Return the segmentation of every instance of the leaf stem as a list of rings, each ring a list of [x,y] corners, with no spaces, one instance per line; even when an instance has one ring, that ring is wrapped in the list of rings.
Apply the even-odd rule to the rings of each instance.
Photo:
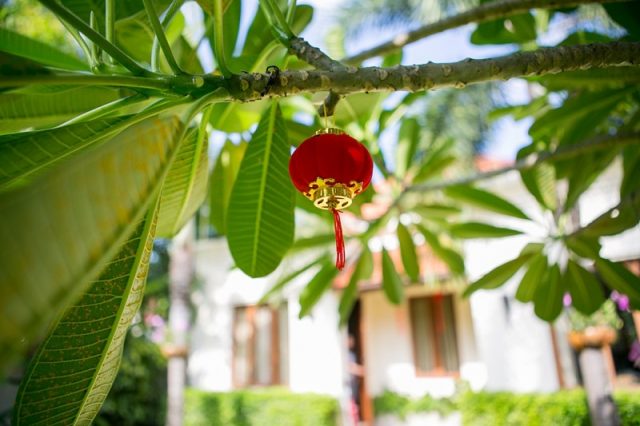
[[[103,75],[81,74],[44,74],[42,75],[30,75],[4,76],[0,81],[0,87],[19,87],[37,84],[78,85],[87,85],[114,86],[166,90],[171,88],[171,81],[166,78],[158,78],[142,77],[123,75]]]
[[[162,20],[162,29],[166,28],[170,23],[183,4],[184,0],[174,0],[169,7]],[[154,37],[151,53],[151,66],[153,71],[157,72],[159,69],[159,55],[160,45],[158,37]]]
[[[220,71],[224,77],[228,77],[232,75],[232,73],[227,65],[224,48],[224,12],[222,8],[222,1],[214,1],[214,46],[213,46],[215,58]]]
[[[287,22],[277,5],[271,0],[259,0],[259,4],[276,37],[281,43],[287,47],[290,45],[290,39],[295,36],[287,24]]]
[[[104,116],[110,113],[118,110],[126,106],[141,102],[149,98],[145,95],[139,93],[128,97],[122,98],[116,100],[79,115],[61,124],[56,127],[61,127],[83,121],[93,120]]]
[[[297,1],[295,0],[290,0],[290,2],[288,8],[286,17],[286,21],[289,26],[289,27],[293,25],[295,18],[295,13],[297,5]]]
[[[160,22],[156,11],[151,0],[143,0],[145,9],[153,30],[167,61],[174,74],[179,75],[184,73],[177,63],[165,34],[164,29]]]
[[[99,46],[113,58],[135,75],[139,75],[148,74],[148,71],[141,66],[123,51],[115,45],[106,40],[103,36],[88,25],[80,18],[60,3],[55,0],[38,0],[55,14],[85,35],[95,44]]]
[[[105,36],[107,41],[115,45],[114,36],[115,14],[115,0],[105,0]],[[109,63],[113,63],[112,57],[108,57],[107,59]]]
[[[94,70],[98,68],[98,62],[94,56],[91,49],[87,43],[82,37],[78,31],[63,19],[59,19],[59,20],[65,28],[71,35],[76,41],[80,47],[83,51],[89,63],[91,69]]]

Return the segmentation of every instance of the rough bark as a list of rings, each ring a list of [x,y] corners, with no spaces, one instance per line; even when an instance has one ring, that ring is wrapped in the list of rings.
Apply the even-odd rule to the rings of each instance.
[[[220,87],[226,87],[230,96],[222,96],[229,100],[251,101],[261,99],[265,92],[274,97],[294,95],[302,92],[311,93],[331,90],[338,94],[362,92],[420,91],[448,87],[464,88],[467,84],[496,80],[506,80],[511,78],[558,73],[568,71],[601,67],[636,65],[640,62],[640,42],[614,42],[539,49],[531,52],[520,52],[497,58],[475,60],[467,59],[458,62],[437,64],[431,63],[409,66],[397,66],[389,68],[369,67],[361,68],[349,67],[335,71],[311,70],[281,71],[276,79],[270,79],[268,74],[259,73],[235,75],[227,79],[216,76],[206,76],[203,90],[211,91]]]
[[[602,348],[598,348],[587,347],[582,350],[579,355],[579,361],[583,377],[584,384],[587,395],[588,402],[591,419],[594,426],[620,426],[620,420],[616,406],[613,400],[612,395],[611,386],[606,369]]]
[[[583,4],[615,2],[620,0],[506,0],[486,3],[467,11],[418,28],[412,31],[398,35],[389,41],[342,60],[346,64],[353,65],[361,63],[363,60],[393,52],[409,44],[438,33],[472,23],[480,23],[523,13],[535,8],[542,9],[564,8]]]

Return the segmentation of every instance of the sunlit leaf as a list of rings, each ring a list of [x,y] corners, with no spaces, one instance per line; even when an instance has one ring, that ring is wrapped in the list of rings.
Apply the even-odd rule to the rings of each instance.
[[[330,259],[326,258],[321,263],[322,267],[302,291],[299,298],[300,306],[299,318],[302,318],[309,314],[320,299],[327,289],[329,289],[334,279],[339,271],[335,266]]]
[[[177,155],[165,180],[160,198],[160,204],[158,216],[157,235],[161,237],[169,238],[177,234],[193,215],[206,199],[208,174],[208,138],[206,132],[193,129],[187,133],[180,145]]]
[[[303,266],[281,277],[261,298],[259,303],[267,303],[269,299],[282,291],[286,285],[290,283],[296,278],[308,270],[315,266],[319,264],[323,264],[329,261],[329,257],[325,255],[317,258],[309,262]]]
[[[567,273],[565,277],[570,295],[572,300],[572,305],[579,311],[586,315],[591,315],[604,303],[605,297],[600,283],[592,273],[588,271],[570,258],[567,265]]]
[[[418,228],[424,237],[434,254],[444,262],[445,262],[449,269],[453,274],[460,275],[464,274],[465,268],[463,257],[455,250],[450,247],[445,246],[441,243],[439,238],[435,234],[425,227],[418,224]]]
[[[449,197],[469,204],[482,209],[523,219],[528,219],[528,217],[522,210],[503,198],[482,189],[469,186],[454,186],[444,190],[445,194]]]
[[[373,261],[371,252],[367,246],[364,245],[348,284],[344,290],[340,299],[338,310],[340,318],[339,322],[340,326],[344,326],[348,321],[354,305],[358,297],[358,282],[369,278],[373,268]]]
[[[90,424],[98,412],[106,397],[117,374],[127,331],[142,301],[151,252],[156,221],[156,210],[154,206],[120,248],[118,253],[106,266],[99,279],[91,283],[82,297],[72,306],[66,309],[32,359],[21,383],[16,402],[14,425],[48,424],[54,421],[69,424]]]
[[[45,91],[41,93],[29,92],[25,93],[13,92],[0,94],[0,134],[27,129],[36,129],[40,127],[61,123],[75,116],[120,98],[118,90],[101,87],[73,87],[69,90],[50,92]]]
[[[522,234],[521,231],[509,228],[496,226],[484,223],[474,222],[469,222],[467,223],[455,224],[450,227],[450,232],[453,237],[466,239],[479,238],[499,238]]]
[[[555,264],[548,270],[536,289],[534,297],[534,311],[537,316],[542,319],[550,322],[556,319],[562,311],[563,304],[564,288],[562,277],[559,266]]]
[[[383,280],[382,285],[385,295],[390,302],[397,305],[401,303],[404,299],[404,290],[402,281],[400,276],[396,270],[392,260],[386,249],[383,248],[382,253],[382,264]]]
[[[548,266],[546,257],[541,251],[532,257],[529,263],[528,268],[521,281],[516,292],[515,296],[518,301],[525,303],[533,301],[535,293],[546,273]]]
[[[402,223],[399,223],[397,229],[397,236],[399,241],[401,256],[406,275],[408,275],[412,282],[418,282],[420,277],[420,269],[415,245],[410,232]]]
[[[529,244],[521,251],[518,257],[501,265],[498,266],[467,287],[462,296],[467,297],[477,290],[484,289],[494,289],[500,287],[519,271],[522,266],[539,250],[539,245]]]
[[[67,54],[57,49],[56,47],[48,45],[39,41],[0,27],[0,51],[6,52],[29,59],[44,65],[63,69],[78,70],[88,70],[88,65],[75,57]]]
[[[225,235],[227,231],[226,213],[227,213],[230,196],[243,157],[247,147],[247,142],[242,142],[236,145],[227,140],[218,156],[210,178],[210,210],[209,215],[211,223],[219,234]]]
[[[0,194],[0,240],[12,242],[0,246],[0,282],[5,283],[0,290],[0,368],[41,334],[50,320],[84,291],[88,283],[95,279],[135,227],[159,192],[161,183],[175,154],[178,136],[182,131],[182,125],[176,117],[166,118],[151,118],[131,127],[95,149],[87,149],[60,165],[49,170],[18,189]]]
[[[265,112],[255,132],[244,156],[230,197],[227,215],[227,229],[229,249],[237,266],[250,277],[264,276],[275,270],[293,241],[294,225],[294,195],[288,172],[289,150],[284,123],[277,103],[273,103]]]
[[[628,296],[633,307],[640,310],[640,277],[635,276],[634,274],[622,265],[603,258],[600,258],[595,261],[597,271],[598,271],[607,285],[611,288],[619,292]]]

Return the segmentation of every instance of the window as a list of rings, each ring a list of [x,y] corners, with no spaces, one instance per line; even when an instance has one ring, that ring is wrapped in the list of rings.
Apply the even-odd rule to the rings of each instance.
[[[245,387],[254,385],[262,386],[288,383],[288,332],[287,309],[285,304],[277,310],[267,306],[254,306],[236,307],[234,311],[233,334],[233,381],[235,387]]]
[[[433,295],[435,296],[420,297],[410,299],[410,314],[414,353],[414,361],[417,373],[424,375],[441,375],[457,373],[459,369],[459,362],[455,326],[455,319],[453,299],[452,295]]]

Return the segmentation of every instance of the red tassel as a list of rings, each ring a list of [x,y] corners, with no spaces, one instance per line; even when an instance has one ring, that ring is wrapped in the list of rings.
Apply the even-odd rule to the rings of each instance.
[[[345,251],[344,240],[341,222],[338,210],[332,209],[333,216],[334,220],[334,229],[336,241],[336,265],[337,269],[342,270],[345,265]]]

